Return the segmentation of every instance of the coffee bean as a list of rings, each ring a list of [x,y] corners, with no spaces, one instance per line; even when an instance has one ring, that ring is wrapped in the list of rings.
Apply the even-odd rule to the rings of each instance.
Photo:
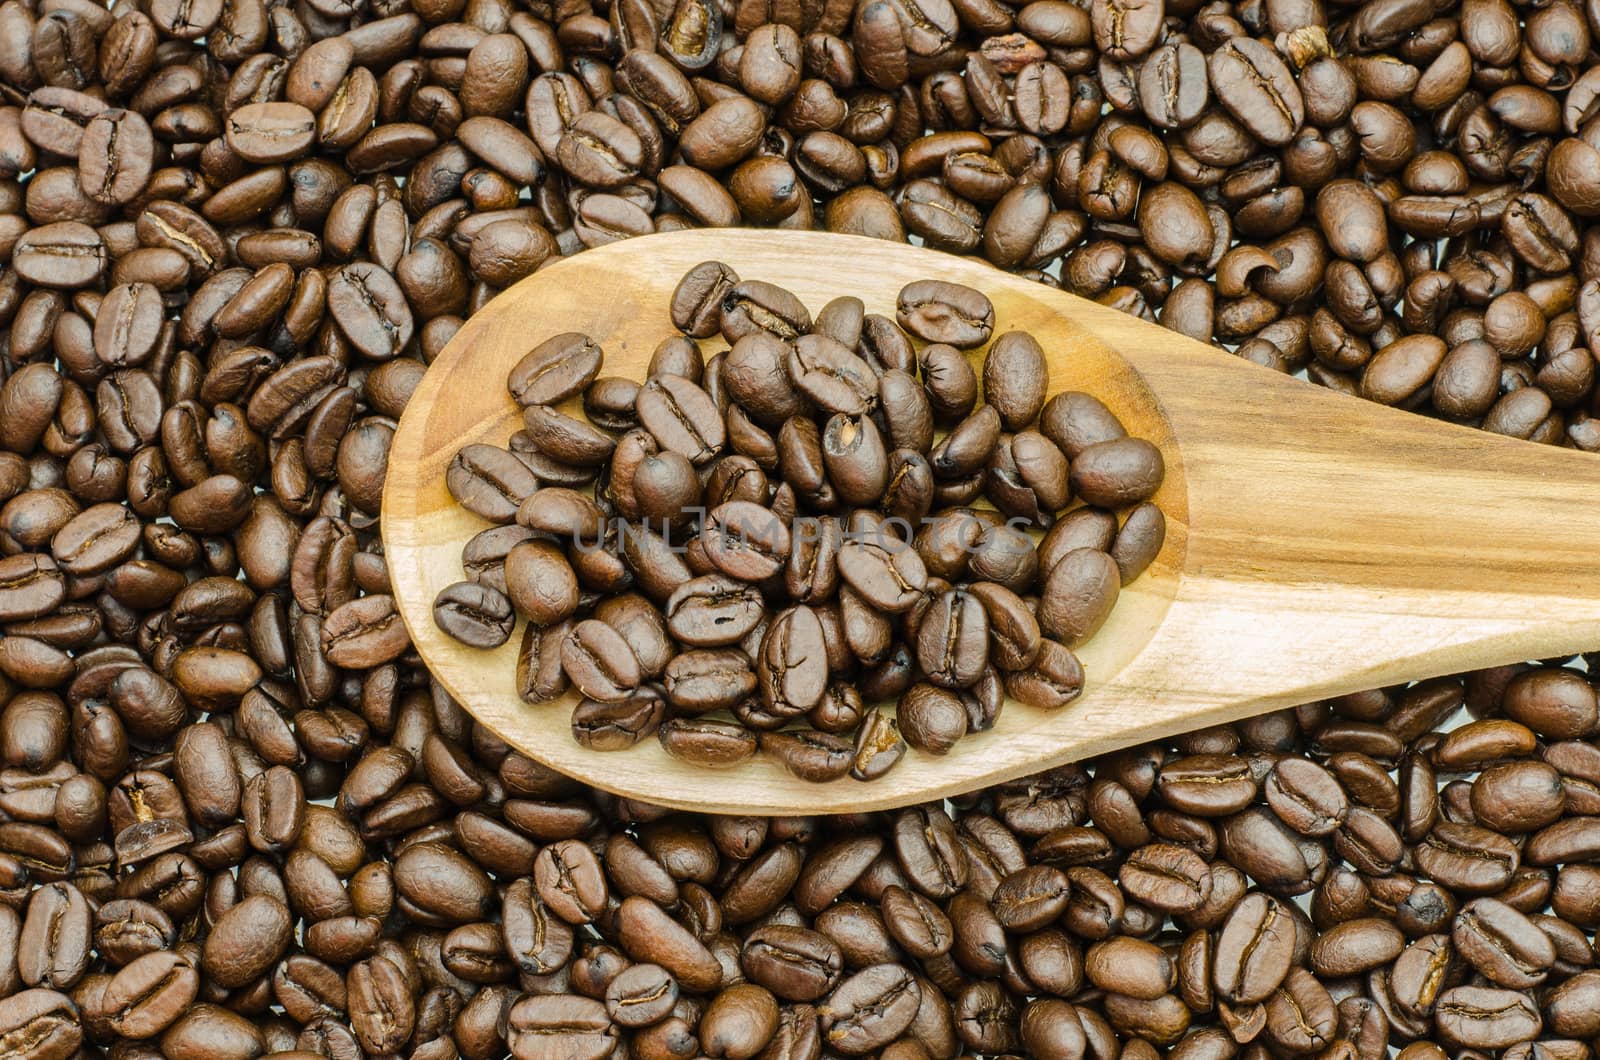
[[[917,639],[917,661],[932,682],[945,688],[967,688],[976,682],[989,658],[989,625],[985,607],[977,596],[958,590],[951,590],[939,595],[921,619]]]
[[[1304,101],[1284,61],[1269,48],[1252,39],[1230,40],[1207,59],[1211,82],[1218,98],[1243,127],[1267,145],[1281,145],[1288,142],[1304,119]]]
[[[815,706],[821,699],[826,687],[827,659],[821,623],[812,609],[802,605],[787,610],[776,616],[768,626],[762,640],[757,668],[758,688],[765,708],[783,717],[799,714]]]
[[[1441,1036],[1450,1042],[1474,1048],[1500,1048],[1536,1035],[1542,1026],[1541,1018],[1531,999],[1522,993],[1497,988],[1462,986],[1447,990],[1440,995],[1436,1011],[1437,1026]]]
[[[469,582],[457,582],[441,591],[435,601],[433,611],[435,622],[448,634],[466,644],[482,648],[497,647],[508,639],[515,621],[515,614],[510,601],[505,595],[490,587]]]
[[[726,435],[715,405],[703,389],[689,380],[672,375],[649,380],[642,386],[635,403],[640,422],[664,448],[680,453],[699,466],[718,455],[726,443]]]
[[[959,696],[950,690],[927,683],[917,683],[900,698],[898,720],[901,735],[908,745],[926,753],[940,755],[947,753],[967,732],[968,724],[965,708]]]
[[[521,504],[538,489],[538,480],[522,461],[518,460],[510,451],[486,445],[471,445],[460,450],[452,460],[446,475],[446,484],[454,498],[470,511],[498,523],[510,523]]]
[[[788,371],[797,392],[821,410],[858,417],[867,411],[877,394],[877,383],[870,367],[842,344],[823,335],[807,334],[797,338],[788,353]]]
[[[759,739],[760,750],[774,758],[790,772],[801,780],[820,783],[844,777],[853,768],[856,756],[851,742],[827,733],[799,730],[788,730],[780,732],[763,732]]]
[[[1005,680],[1007,693],[1012,697],[1031,706],[1050,709],[1065,706],[1081,694],[1085,678],[1082,665],[1070,650],[1055,640],[1041,639],[1036,659],[1029,667],[1007,674]]]
[[[329,661],[338,666],[364,669],[379,665],[398,657],[410,648],[411,641],[392,596],[379,594],[350,601],[331,612],[322,626],[322,649]]]
[[[27,231],[16,242],[13,251],[13,266],[21,278],[45,288],[73,289],[86,286],[96,281],[104,272],[108,258],[107,250],[99,234],[86,225],[75,221],[60,221]]]
[[[774,512],[750,502],[735,501],[720,506],[708,514],[702,538],[708,559],[725,575],[745,582],[757,582],[773,576],[783,569],[792,545],[790,532]]]
[[[268,895],[256,895],[245,899],[222,916],[206,941],[202,959],[204,970],[217,982],[241,985],[255,979],[272,967],[287,948],[292,924],[289,910],[279,900]]]
[[[1036,339],[1025,332],[1007,332],[994,341],[985,357],[983,373],[983,390],[986,401],[997,409],[1006,430],[1017,431],[1032,423],[1042,409],[1047,395],[1048,375],[1043,350]]]
[[[712,768],[721,768],[737,764],[753,757],[758,748],[756,733],[740,725],[704,719],[673,719],[663,724],[657,733],[664,749],[673,756],[691,764]]]
[[[109,108],[98,113],[84,126],[78,153],[79,181],[85,196],[98,203],[123,205],[134,200],[148,185],[155,160],[155,143],[151,128],[139,112],[118,108]]]
[[[562,667],[575,687],[587,697],[603,702],[616,702],[626,699],[639,685],[642,679],[638,660],[626,640],[609,625],[592,619],[577,623],[562,642],[561,651]]]
[[[908,1028],[917,1015],[920,992],[916,982],[904,967],[880,963],[862,970],[840,984],[819,1009],[827,1038],[838,1048],[852,1055],[863,1054],[881,1048]]]
[[[593,382],[602,365],[603,353],[598,345],[586,336],[569,332],[542,342],[519,361],[508,377],[508,388],[521,406],[557,404],[581,392]]]
[[[966,357],[955,346],[945,343],[933,343],[923,348],[919,355],[919,360],[927,402],[936,419],[947,422],[959,420],[971,412],[976,402],[978,381],[976,374]]]
[[[1093,445],[1081,451],[1072,461],[1071,484],[1074,492],[1088,503],[1109,508],[1121,507],[1147,500],[1159,484],[1164,468],[1163,458],[1156,447],[1141,439],[1119,439]]]
[[[1119,593],[1120,575],[1111,556],[1094,549],[1084,548],[1069,552],[1051,569],[1046,577],[1038,618],[1040,630],[1070,647],[1075,646],[1094,634],[1109,615]]]
[[[963,350],[986,343],[994,326],[993,304],[979,291],[942,281],[920,281],[909,285],[900,292],[897,304],[897,319],[901,326],[929,342],[944,343]]]
[[[170,951],[160,951],[141,956],[118,971],[105,986],[99,1005],[111,1030],[116,1034],[135,1039],[153,1037],[177,1020],[194,1000],[200,985],[200,974],[177,954]]]
[[[927,585],[926,569],[918,553],[901,542],[885,540],[881,531],[868,531],[865,535],[849,537],[840,547],[838,563],[844,581],[875,607],[894,613],[904,612],[914,605]]]
[[[1223,996],[1242,1004],[1258,1002],[1268,997],[1288,973],[1293,960],[1295,941],[1294,926],[1289,914],[1275,899],[1259,894],[1244,898],[1229,916],[1218,937],[1214,965],[1214,984]]]
[[[792,342],[810,330],[811,320],[809,312],[792,293],[762,280],[737,282],[722,296],[720,326],[723,337],[731,343],[756,332],[766,332],[783,341]]]

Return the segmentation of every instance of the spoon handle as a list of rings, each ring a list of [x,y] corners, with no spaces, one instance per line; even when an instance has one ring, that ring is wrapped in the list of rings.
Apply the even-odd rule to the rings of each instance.
[[[1150,674],[1189,671],[1196,700],[1236,701],[1256,687],[1284,706],[1334,693],[1351,691],[1351,653],[1367,664],[1356,677],[1366,687],[1600,648],[1600,458],[1433,421],[1307,385],[1183,339],[1153,347],[1143,328],[1112,312],[1084,322],[1131,361],[1172,426],[1188,487],[1187,553],[1169,619],[1132,669]]]

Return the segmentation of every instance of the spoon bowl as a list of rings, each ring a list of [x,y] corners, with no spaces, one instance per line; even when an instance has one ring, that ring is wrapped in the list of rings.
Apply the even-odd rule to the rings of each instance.
[[[1449,425],[1316,388],[1104,306],[995,269],[982,261],[849,235],[705,229],[629,239],[558,261],[507,290],[463,325],[417,388],[394,437],[383,501],[382,534],[394,594],[416,648],[448,692],[517,751],[596,787],[652,803],[716,813],[805,814],[870,810],[933,800],[1151,739],[1353,691],[1600,647],[1600,459]],[[642,378],[654,346],[671,333],[668,299],[684,271],[711,258],[793,291],[813,312],[843,293],[892,318],[897,292],[914,279],[940,278],[982,289],[995,305],[996,332],[1029,330],[1046,350],[1052,393],[1079,389],[1095,395],[1164,454],[1167,475],[1155,500],[1167,518],[1167,540],[1149,569],[1124,589],[1107,624],[1078,652],[1087,675],[1082,698],[1055,712],[1008,701],[992,731],[967,736],[942,758],[913,751],[879,781],[802,782],[765,755],[717,772],[668,757],[653,738],[620,753],[587,751],[569,733],[574,694],[537,706],[520,701],[513,683],[522,623],[503,647],[484,652],[456,642],[433,625],[432,602],[442,588],[462,579],[461,547],[489,524],[458,506],[445,488],[445,470],[458,449],[476,441],[504,446],[522,419],[503,382],[512,366],[538,342],[560,332],[585,332],[606,351],[602,374]],[[715,337],[700,344],[708,357],[727,345]]]

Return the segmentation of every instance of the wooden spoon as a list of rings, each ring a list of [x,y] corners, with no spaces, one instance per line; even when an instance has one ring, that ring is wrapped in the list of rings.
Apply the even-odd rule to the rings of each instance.
[[[417,388],[393,441],[381,521],[394,593],[421,657],[464,707],[518,751],[592,785],[649,802],[705,812],[795,814],[870,810],[936,799],[1147,740],[1339,694],[1600,647],[1600,461],[1590,455],[1503,438],[1342,396],[1264,369],[1157,326],[968,259],[860,237],[804,232],[705,230],[628,239],[557,262],[504,292],[460,330]],[[530,707],[513,690],[519,632],[494,652],[467,649],[435,628],[430,607],[441,588],[462,578],[461,546],[487,524],[456,505],[443,484],[446,466],[471,441],[504,444],[521,420],[504,384],[508,370],[539,341],[562,331],[586,332],[606,350],[603,374],[641,377],[654,346],[670,333],[669,296],[686,269],[709,258],[794,291],[814,312],[836,295],[856,294],[870,311],[893,315],[897,291],[913,279],[940,278],[984,289],[995,305],[997,330],[1030,330],[1048,351],[1051,393],[1074,388],[1094,393],[1164,453],[1168,474],[1157,498],[1170,530],[1156,563],[1124,591],[1109,622],[1080,653],[1088,678],[1083,697],[1055,713],[1008,702],[992,732],[967,736],[944,758],[913,752],[877,782],[804,783],[762,756],[725,772],[693,768],[667,756],[653,739],[622,753],[587,752],[569,734],[570,699]],[[708,356],[726,344],[704,341]]]

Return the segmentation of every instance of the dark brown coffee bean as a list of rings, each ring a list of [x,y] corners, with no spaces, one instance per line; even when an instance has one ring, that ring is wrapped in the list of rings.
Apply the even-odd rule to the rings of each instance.
[[[488,586],[463,581],[446,587],[435,600],[433,611],[435,621],[443,631],[466,644],[480,648],[497,647],[509,638],[516,617],[510,601],[505,595]]]
[[[1068,646],[1075,646],[1092,636],[1110,614],[1119,592],[1120,576],[1115,563],[1107,553],[1085,548],[1068,552],[1046,575],[1038,617],[1040,627],[1044,634],[1057,639]]]
[[[335,666],[365,669],[380,665],[398,657],[410,648],[411,641],[392,596],[380,594],[360,598],[345,604],[331,612],[323,623],[322,651]]]
[[[765,281],[743,281],[735,284],[722,296],[720,326],[723,337],[732,344],[747,335],[757,332],[766,332],[785,342],[793,342],[811,328],[811,318],[809,312],[792,293]]]
[[[108,1024],[115,1033],[131,1038],[147,1038],[158,1034],[181,1016],[195,998],[200,985],[200,974],[177,954],[170,951],[161,951],[141,956],[121,969],[105,987],[100,1003]]]
[[[702,537],[707,556],[723,574],[741,581],[758,582],[777,574],[783,569],[792,546],[789,530],[772,510],[747,501],[735,501],[717,507],[708,514]]]
[[[726,432],[715,405],[703,389],[690,380],[675,376],[664,376],[648,380],[642,387],[635,403],[640,422],[664,448],[680,453],[699,466],[720,454],[726,442]]]
[[[1211,55],[1208,65],[1212,85],[1222,103],[1241,124],[1264,143],[1277,146],[1288,142],[1304,120],[1304,103],[1301,93],[1283,60],[1268,47],[1248,38],[1231,40]]]
[[[617,1030],[604,1004],[596,1000],[572,994],[528,995],[512,1005],[505,1018],[505,1040],[515,1054],[533,1057],[554,1057],[558,1047],[563,1055],[598,1059],[609,1054],[617,1043]]]
[[[841,344],[823,335],[799,335],[788,352],[788,372],[798,393],[822,411],[858,417],[868,410],[877,394],[877,381],[867,363]]]
[[[609,625],[592,619],[577,623],[562,642],[561,655],[563,669],[576,688],[587,697],[603,702],[616,702],[626,699],[639,685],[642,679],[638,660],[628,642]]]
[[[987,343],[994,326],[994,309],[987,297],[973,289],[940,281],[919,281],[904,288],[898,296],[897,318],[901,326],[929,342],[944,343],[963,350]]]
[[[730,709],[753,696],[757,689],[757,677],[747,656],[737,649],[701,649],[676,655],[666,667],[665,674],[666,691],[674,706],[687,713],[699,714],[719,709]]]
[[[220,919],[207,939],[202,959],[204,971],[220,984],[240,986],[255,979],[271,968],[288,946],[292,922],[288,909],[277,899],[267,895],[254,895],[234,906]]]
[[[916,604],[927,585],[926,568],[916,551],[891,537],[882,529],[848,534],[839,551],[839,570],[844,580],[874,606],[892,613],[904,612]]]
[[[104,273],[109,255],[100,235],[88,226],[76,221],[61,221],[30,230],[18,239],[13,250],[13,266],[24,280],[45,287],[71,289],[86,286],[94,282]]]
[[[904,755],[906,745],[896,720],[875,709],[866,714],[856,734],[854,761],[849,775],[859,780],[877,779],[889,771]]]
[[[976,682],[989,658],[989,624],[984,604],[978,596],[959,590],[950,590],[940,595],[922,617],[917,636],[917,655],[919,664],[932,682],[946,688],[968,688]]]
[[[513,396],[522,407],[557,404],[583,391],[598,375],[603,359],[603,353],[598,345],[586,336],[575,333],[567,333],[542,342],[520,360],[510,373],[507,384]]]
[[[1294,927],[1290,914],[1275,900],[1265,895],[1249,895],[1235,907],[1218,937],[1214,966],[1214,981],[1217,989],[1226,997],[1236,1002],[1247,1004],[1263,1000],[1275,990],[1289,971],[1293,959],[1295,942]]]
[[[0,1002],[0,1041],[24,1043],[39,1056],[71,1056],[83,1040],[83,1023],[76,1006],[67,995],[49,989],[38,988],[15,992]]]
[[[1155,908],[1174,913],[1189,912],[1203,905],[1210,895],[1213,886],[1209,868],[1194,852],[1172,844],[1152,843],[1141,847],[1133,853],[1123,867],[1120,876],[1122,886],[1129,896]]]
[[[498,523],[510,523],[521,504],[538,489],[538,480],[522,461],[509,451],[486,445],[469,445],[456,453],[446,474],[446,484],[454,498],[470,511]]]
[[[761,643],[757,669],[758,686],[762,701],[767,710],[782,716],[790,716],[809,710],[820,701],[826,687],[828,668],[821,624],[812,608],[801,605],[787,610],[776,616],[767,628]]]
[[[851,1055],[864,1054],[883,1047],[907,1029],[915,1018],[919,1006],[920,988],[905,967],[889,964],[878,964],[862,970],[840,984],[819,1009],[826,1037],[838,1048]]]
[[[711,768],[723,768],[738,764],[752,757],[758,749],[757,734],[738,724],[705,719],[672,719],[662,724],[657,735],[665,750],[674,757],[695,765]]]
[[[927,683],[919,683],[912,686],[900,699],[897,717],[902,737],[908,745],[926,753],[940,755],[947,753],[968,731],[966,709],[959,696],[951,690]]]
[[[1082,666],[1072,651],[1054,640],[1044,639],[1040,641],[1039,651],[1030,667],[1006,674],[1005,684],[1008,695],[1031,706],[1047,709],[1053,709],[1065,706],[1081,694],[1085,678]]]
[[[802,730],[788,730],[779,732],[763,732],[759,739],[760,750],[775,759],[800,780],[819,783],[841,778],[852,770],[856,757],[850,741],[826,733]]]
[[[134,200],[146,188],[156,159],[155,142],[150,126],[137,111],[110,108],[98,112],[84,127],[77,155],[80,185],[85,195],[95,202],[114,205],[124,205]]]
[[[1031,423],[1043,408],[1048,377],[1043,351],[1035,339],[1025,332],[1007,332],[994,342],[987,353],[984,364],[983,385],[985,399],[998,410],[1006,430],[1017,431]]]

